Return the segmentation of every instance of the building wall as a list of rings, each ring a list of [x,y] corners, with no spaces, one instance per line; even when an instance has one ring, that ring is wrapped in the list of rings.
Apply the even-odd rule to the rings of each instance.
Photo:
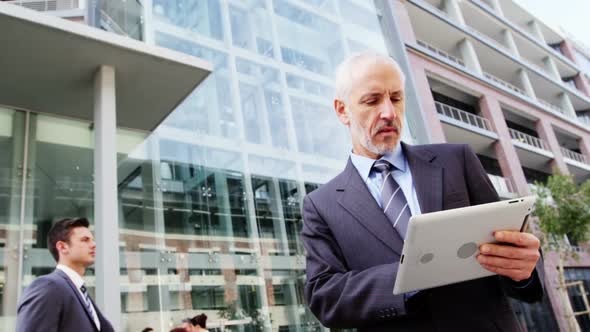
[[[398,20],[410,26],[404,27],[405,43],[421,103],[431,132],[438,142],[468,143],[487,163],[495,161],[500,167],[502,176],[510,186],[505,186],[516,195],[527,195],[534,192],[533,180],[539,178],[539,174],[549,174],[557,170],[572,175],[580,183],[590,178],[590,157],[585,143],[590,137],[590,127],[579,115],[590,106],[582,65],[579,68],[570,44],[565,40],[556,49],[545,51],[555,61],[562,61],[560,71],[576,70],[576,83],[573,98],[580,98],[572,113],[558,112],[538,100],[548,97],[548,83],[555,78],[539,79],[531,68],[536,66],[527,50],[533,45],[542,46],[540,40],[544,40],[543,31],[527,39],[521,37],[529,32],[521,30],[519,22],[507,23],[515,16],[512,1],[399,1]],[[563,314],[563,304],[556,291],[557,279],[557,261],[554,253],[547,253],[545,261],[545,280],[547,296],[560,329],[568,330]],[[514,305],[529,330],[552,330],[551,321],[542,321],[543,308],[536,306],[523,306]],[[587,256],[582,254],[579,261],[569,261],[565,267],[589,267],[590,261]],[[494,31],[507,27],[511,38],[492,40]],[[551,93],[571,93],[556,79]],[[575,149],[581,156],[582,165],[572,161],[571,149]],[[506,75],[506,67],[513,68],[513,76]],[[499,183],[504,184],[501,180],[493,183],[501,194]],[[505,64],[505,67],[493,66],[495,62]],[[436,34],[428,32],[436,29]],[[521,56],[519,49],[525,51]],[[447,98],[446,103],[439,101]],[[504,194],[505,198],[514,197]],[[524,131],[531,135],[522,135]]]

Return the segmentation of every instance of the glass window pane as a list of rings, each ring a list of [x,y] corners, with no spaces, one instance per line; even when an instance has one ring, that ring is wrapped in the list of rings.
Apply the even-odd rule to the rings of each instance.
[[[0,309],[0,330],[14,331],[16,327],[16,310],[17,292],[19,285],[19,251],[20,208],[22,193],[22,185],[25,117],[23,113],[7,109],[0,108],[0,157],[0,206],[0,254],[0,275],[3,281],[3,286],[0,290],[0,298],[2,305]]]
[[[138,331],[149,325],[163,331],[179,325],[182,318],[207,313],[209,329],[223,329],[235,331],[274,331],[319,330],[321,326],[306,307],[303,293],[305,278],[304,250],[299,235],[302,226],[301,205],[304,194],[312,191],[342,169],[350,149],[348,129],[339,123],[333,111],[334,82],[332,77],[336,65],[350,52],[371,49],[386,51],[377,13],[372,2],[357,0],[324,0],[174,1],[154,0],[152,30],[156,44],[205,59],[213,65],[214,71],[164,122],[139,148],[120,160],[120,172],[125,174],[119,184],[121,211],[121,270],[124,331]],[[363,14],[355,19],[354,12]],[[217,29],[210,27],[218,21]]]
[[[47,234],[53,223],[65,218],[87,218],[91,223],[91,230],[94,230],[94,150],[93,131],[90,123],[74,120],[43,115],[30,114],[28,157],[27,178],[27,187],[25,205],[24,249],[26,253],[23,260],[23,287],[28,286],[37,276],[49,273],[54,270],[56,263],[49,253],[47,245]],[[94,268],[89,268],[85,277],[90,293],[94,295]]]

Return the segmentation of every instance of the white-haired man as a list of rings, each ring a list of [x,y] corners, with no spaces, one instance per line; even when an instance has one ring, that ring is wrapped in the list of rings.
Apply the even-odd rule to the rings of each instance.
[[[467,145],[447,144],[413,146],[400,142],[404,112],[404,75],[395,61],[387,56],[371,53],[362,53],[350,57],[338,67],[336,81],[337,95],[334,101],[336,114],[341,123],[349,127],[352,140],[352,151],[344,172],[304,198],[304,224],[302,236],[307,252],[307,278],[305,294],[311,310],[325,326],[376,331],[518,331],[520,328],[506,295],[530,302],[539,301],[543,295],[542,277],[536,266],[539,260],[539,240],[531,234],[498,230],[495,234],[498,243],[482,245],[478,259],[482,266],[499,275],[397,296],[392,293],[407,225],[411,215],[498,201],[498,197],[477,157]]]

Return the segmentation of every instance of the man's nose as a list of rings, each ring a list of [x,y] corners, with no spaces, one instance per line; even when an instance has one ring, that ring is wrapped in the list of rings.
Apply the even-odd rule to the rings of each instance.
[[[384,120],[391,120],[395,119],[397,115],[396,113],[395,106],[390,99],[386,99],[382,104],[381,102],[380,113],[380,118]]]

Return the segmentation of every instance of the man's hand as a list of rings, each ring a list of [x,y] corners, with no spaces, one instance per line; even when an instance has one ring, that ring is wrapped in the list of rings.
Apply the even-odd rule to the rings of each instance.
[[[490,271],[509,278],[517,282],[528,279],[531,275],[540,256],[539,250],[540,242],[538,238],[532,234],[515,231],[499,231],[494,234],[495,239],[501,243],[487,243],[480,246],[480,254],[477,258],[480,264],[486,269]]]

